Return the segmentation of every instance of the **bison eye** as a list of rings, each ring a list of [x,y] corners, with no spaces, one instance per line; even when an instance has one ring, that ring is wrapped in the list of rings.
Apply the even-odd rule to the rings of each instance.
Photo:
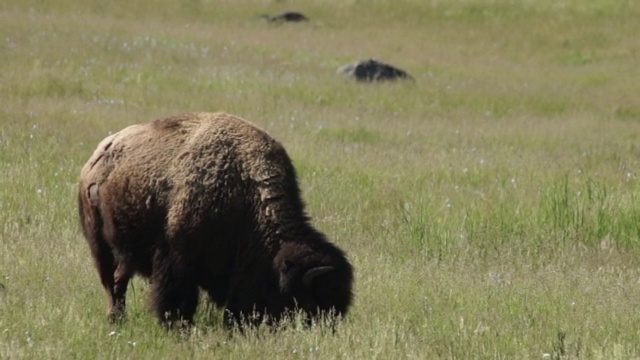
[[[295,263],[289,260],[284,260],[284,267],[282,271],[285,273],[288,273],[291,269],[295,267]]]
[[[300,272],[296,270],[300,267],[292,261],[285,260],[282,265],[282,267],[279,273],[279,286],[281,292],[288,292],[292,291],[294,280],[292,279],[296,278],[296,274]]]

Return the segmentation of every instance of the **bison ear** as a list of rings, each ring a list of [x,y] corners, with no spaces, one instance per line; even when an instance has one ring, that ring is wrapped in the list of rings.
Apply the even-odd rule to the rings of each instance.
[[[335,267],[331,266],[318,266],[320,267],[315,267],[308,270],[305,273],[302,280],[305,287],[310,287],[314,278],[322,274],[335,270]]]

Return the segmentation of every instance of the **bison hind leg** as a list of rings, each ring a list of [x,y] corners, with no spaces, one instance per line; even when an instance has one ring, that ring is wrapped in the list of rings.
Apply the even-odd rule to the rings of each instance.
[[[131,264],[127,261],[122,261],[117,264],[114,275],[114,281],[111,296],[110,309],[108,314],[110,322],[114,323],[124,320],[126,305],[126,295],[128,284],[134,273]]]
[[[157,249],[154,258],[152,277],[152,296],[151,307],[161,323],[168,327],[184,324],[192,324],[198,301],[199,289],[194,274],[193,268],[177,254],[166,249]]]
[[[107,244],[101,236],[95,236],[90,240],[91,249],[100,278],[102,286],[106,290],[108,307],[107,312],[109,321],[113,323],[118,322],[124,318],[126,307],[126,294],[128,283],[132,275],[131,267],[124,262],[121,262],[114,257],[112,249]]]
[[[78,197],[79,218],[96,267],[98,271],[101,283],[107,295],[107,308],[108,318],[112,323],[123,317],[125,310],[125,304],[124,297],[117,296],[115,288],[116,280],[116,273],[117,264],[111,247],[105,238],[103,230],[104,223],[103,219],[94,202],[94,197],[97,196],[97,188],[94,183],[87,191],[88,195],[86,198],[81,191]]]

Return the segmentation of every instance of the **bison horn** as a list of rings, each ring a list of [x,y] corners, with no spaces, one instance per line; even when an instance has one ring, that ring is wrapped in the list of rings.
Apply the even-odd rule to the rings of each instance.
[[[315,267],[310,269],[306,271],[303,277],[303,284],[307,287],[309,287],[314,278],[320,275],[334,270],[336,268],[332,266],[321,266],[319,267]]]

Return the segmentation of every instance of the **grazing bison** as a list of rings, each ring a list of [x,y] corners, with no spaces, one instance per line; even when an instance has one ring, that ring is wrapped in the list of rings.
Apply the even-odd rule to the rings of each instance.
[[[353,271],[343,252],[312,227],[305,212],[293,165],[282,145],[254,125],[240,118],[224,113],[197,113],[157,120],[147,124],[130,126],[104,139],[81,171],[79,190],[79,213],[82,226],[108,299],[108,311],[111,321],[124,315],[127,285],[134,273],[149,277],[152,287],[151,308],[162,323],[169,325],[176,321],[192,322],[198,301],[199,289],[203,289],[216,305],[225,307],[226,324],[240,323],[247,318],[272,321],[279,319],[290,310],[302,310],[312,319],[323,314],[345,315],[351,303]]]

